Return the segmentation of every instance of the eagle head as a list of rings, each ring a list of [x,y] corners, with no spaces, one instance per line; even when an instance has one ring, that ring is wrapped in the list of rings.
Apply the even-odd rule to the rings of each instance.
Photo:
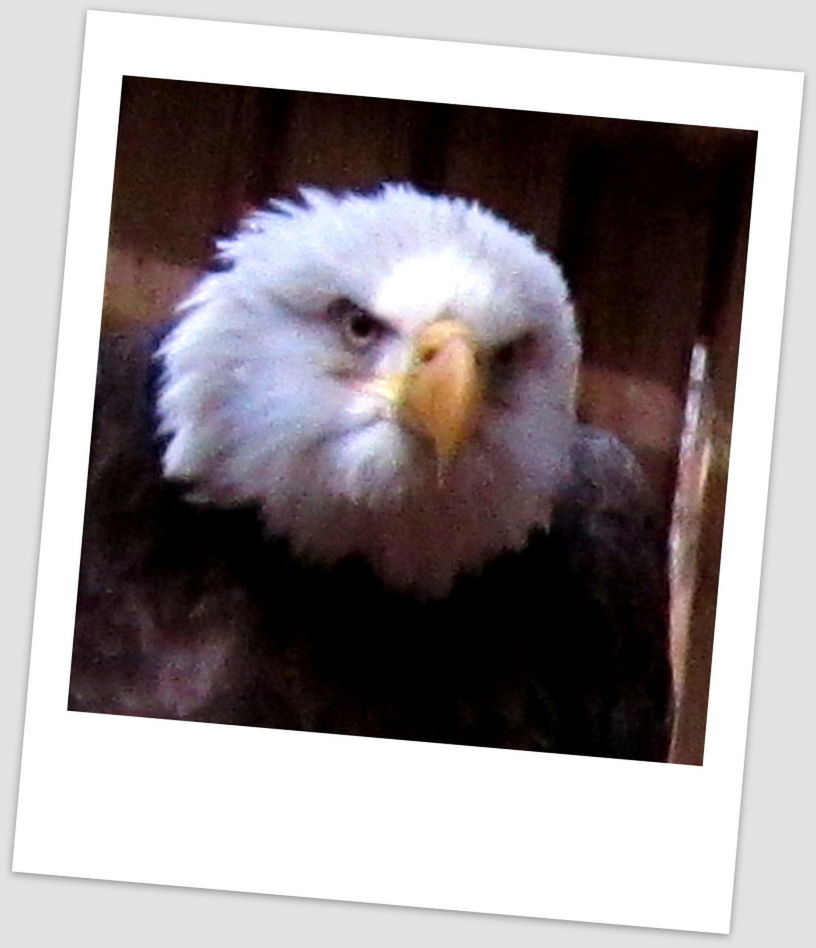
[[[362,557],[389,587],[430,597],[446,595],[458,574],[474,571],[499,552],[523,547],[531,531],[547,525],[553,498],[569,474],[569,450],[575,431],[575,378],[580,349],[567,287],[557,264],[527,236],[473,201],[423,193],[403,184],[386,185],[374,194],[334,194],[306,187],[295,201],[275,201],[248,216],[233,237],[218,244],[223,268],[204,276],[178,310],[179,320],[160,348],[161,384],[158,399],[164,477],[190,484],[190,500],[222,506],[255,504],[270,535],[286,538],[302,558],[329,566],[348,556]]]

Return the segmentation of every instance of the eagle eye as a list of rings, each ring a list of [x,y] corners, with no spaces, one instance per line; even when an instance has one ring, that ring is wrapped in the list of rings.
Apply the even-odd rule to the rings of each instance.
[[[358,350],[367,348],[381,337],[385,328],[382,322],[352,301],[347,298],[340,298],[329,304],[329,314],[337,323],[347,344]]]
[[[499,377],[510,376],[517,366],[521,364],[532,352],[535,346],[536,339],[532,332],[528,332],[495,348],[492,354],[492,368]]]

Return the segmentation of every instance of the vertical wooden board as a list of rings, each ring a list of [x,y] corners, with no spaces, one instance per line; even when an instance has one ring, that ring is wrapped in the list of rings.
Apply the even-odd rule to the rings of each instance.
[[[573,121],[573,117],[531,112],[471,107],[462,107],[453,112],[446,155],[445,183],[448,190],[479,200],[523,230],[534,234],[541,245],[558,255],[566,162]]]
[[[155,257],[112,246],[108,250],[103,309],[103,328],[108,329],[122,329],[130,325],[143,325],[156,324],[163,321],[192,286],[200,271],[195,267],[167,263]]]
[[[209,255],[212,235],[228,225],[240,200],[252,157],[255,90],[210,84],[125,77],[123,87],[111,222],[111,244],[180,265],[198,263]]]
[[[710,670],[719,579],[723,523],[727,488],[730,441],[739,346],[756,139],[754,132],[734,132],[719,170],[713,246],[704,332],[709,361],[704,404],[706,436],[707,474],[699,501],[699,537],[696,559],[696,574],[682,672],[683,691],[672,759],[685,763],[702,763],[709,692]]]
[[[249,155],[245,171],[241,210],[245,210],[250,206],[257,206],[276,195],[282,166],[285,160],[286,143],[293,104],[299,93],[275,89],[250,90],[253,94],[248,116],[249,136]]]
[[[679,393],[685,388],[688,356],[701,321],[707,267],[713,175],[686,163],[671,131],[633,122],[622,140],[589,138],[575,141],[565,216],[564,257],[571,274],[584,332],[586,358],[591,362],[660,381]]]
[[[275,183],[279,193],[291,193],[302,185],[314,185],[339,189],[372,187],[387,179],[403,179],[409,176],[412,162],[413,135],[423,106],[412,103],[390,100],[315,93],[294,93],[290,105],[290,116],[282,142]]]
[[[582,388],[582,413],[588,420],[612,430],[635,449],[661,498],[667,525],[672,501],[690,353],[703,321],[712,229],[711,201],[715,188],[719,136],[711,136],[711,162],[690,161],[684,130],[669,126],[604,120],[582,130],[573,143],[562,243],[566,269],[572,281],[584,342],[584,357],[587,367]],[[633,411],[633,404],[643,399],[648,410]]]

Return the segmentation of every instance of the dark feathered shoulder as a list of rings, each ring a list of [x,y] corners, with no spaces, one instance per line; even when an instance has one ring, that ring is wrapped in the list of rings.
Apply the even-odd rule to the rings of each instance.
[[[155,433],[154,396],[159,368],[153,356],[164,333],[158,330],[136,330],[128,332],[103,333],[100,343],[89,468],[89,507],[111,500],[111,513],[124,513],[138,504],[147,485],[157,486],[158,445]],[[115,490],[115,495],[105,496],[105,490]]]
[[[611,748],[618,748],[620,755],[662,760],[668,755],[673,715],[673,680],[670,666],[668,548],[656,501],[634,455],[610,433],[582,426],[573,448],[573,478],[557,503],[548,540],[552,556],[561,564],[553,569],[563,579],[565,600],[571,603],[574,636],[584,650],[587,681],[594,675],[597,691],[586,700],[598,703],[599,740]]]
[[[162,478],[155,401],[161,368],[155,354],[168,327],[103,335],[100,346],[79,581],[69,708],[82,710],[228,721],[252,717],[245,707],[243,663],[253,628],[251,596],[233,551],[239,550],[242,565],[264,548],[254,511],[220,512],[186,502],[184,485],[170,483]]]

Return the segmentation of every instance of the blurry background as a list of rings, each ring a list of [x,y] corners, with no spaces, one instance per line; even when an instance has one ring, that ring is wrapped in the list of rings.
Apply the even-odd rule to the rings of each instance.
[[[706,711],[756,136],[748,131],[136,78],[124,79],[112,209],[104,320],[106,327],[163,319],[212,255],[214,237],[229,232],[246,210],[272,196],[290,195],[301,183],[336,188],[369,188],[386,179],[410,180],[422,188],[473,197],[538,238],[562,263],[575,298],[584,346],[580,409],[583,419],[616,432],[637,453],[659,497],[672,568],[672,638],[680,704],[672,759],[686,763],[702,763]]]

